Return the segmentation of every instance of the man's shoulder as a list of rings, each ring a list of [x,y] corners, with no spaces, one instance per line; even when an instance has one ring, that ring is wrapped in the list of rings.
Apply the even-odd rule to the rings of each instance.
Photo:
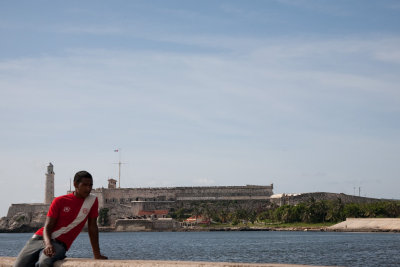
[[[54,198],[53,202],[60,202],[72,200],[74,199],[73,192],[72,194],[68,194],[56,197],[57,198]]]

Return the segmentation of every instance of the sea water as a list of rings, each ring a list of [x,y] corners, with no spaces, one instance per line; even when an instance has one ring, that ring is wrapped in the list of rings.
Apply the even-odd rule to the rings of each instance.
[[[231,232],[130,232],[100,233],[100,245],[102,253],[112,259],[159,260],[231,262],[262,263],[283,263],[317,265],[364,266],[400,266],[400,233],[348,233],[326,232],[290,232],[260,231],[255,232],[237,231]],[[0,234],[0,256],[17,256],[19,251],[32,234]],[[81,233],[68,252],[66,256],[76,258],[92,258],[92,251],[87,233]]]

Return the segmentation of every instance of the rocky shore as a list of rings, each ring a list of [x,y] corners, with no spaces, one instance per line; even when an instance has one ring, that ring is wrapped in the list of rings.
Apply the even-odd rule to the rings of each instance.
[[[0,232],[7,233],[14,233],[33,232],[43,226],[46,218],[46,212],[34,212],[36,213],[28,212],[19,212],[10,218],[6,217],[0,218]]]

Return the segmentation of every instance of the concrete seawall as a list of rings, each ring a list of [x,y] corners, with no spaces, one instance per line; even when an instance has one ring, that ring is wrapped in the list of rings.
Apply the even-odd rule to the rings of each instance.
[[[400,232],[400,218],[347,218],[346,221],[339,223],[328,228],[327,230],[334,231],[354,231],[371,232],[378,231],[380,232],[385,231]]]
[[[80,267],[78,266],[87,267],[126,267],[130,266],[139,267],[185,267],[183,266],[192,267],[209,267],[213,266],[222,267],[304,267],[309,265],[283,264],[255,263],[237,263],[215,262],[198,262],[176,261],[155,261],[133,260],[107,260],[77,259],[69,259],[69,258],[62,261],[59,261],[55,263],[54,267]],[[12,267],[15,260],[15,258],[9,257],[0,257],[0,267]]]

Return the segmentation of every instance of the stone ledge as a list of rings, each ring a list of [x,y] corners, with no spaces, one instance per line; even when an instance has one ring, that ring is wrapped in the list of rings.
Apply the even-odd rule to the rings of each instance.
[[[400,218],[347,218],[346,221],[337,224],[332,226],[328,227],[328,230],[339,231],[378,231],[382,232],[385,231],[400,232]]]
[[[216,262],[199,262],[177,261],[169,261],[135,260],[106,260],[80,259],[67,258],[65,260],[56,262],[53,267],[77,267],[81,266],[88,267],[132,267],[130,266],[139,267],[178,267],[182,266],[195,267],[208,267],[212,266],[223,267],[304,267],[308,265],[286,264],[255,263],[238,263]],[[0,267],[11,267],[16,259],[12,257],[0,257]],[[319,267],[314,265],[313,265],[313,267]]]

